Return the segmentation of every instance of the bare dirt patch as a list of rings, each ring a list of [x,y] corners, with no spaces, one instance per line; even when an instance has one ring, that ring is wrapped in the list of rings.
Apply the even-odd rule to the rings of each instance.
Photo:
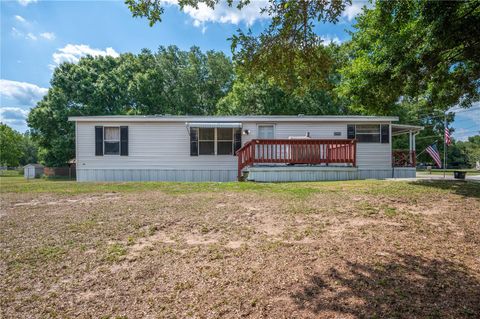
[[[480,198],[455,186],[379,182],[369,183],[346,182],[341,184],[319,183],[280,185],[254,191],[237,191],[230,189],[182,191],[182,185],[174,184],[175,191],[150,190],[126,192],[77,194],[71,196],[53,193],[5,193],[1,195],[0,244],[0,317],[10,318],[103,317],[109,318],[182,317],[209,318],[225,317],[316,318],[440,318],[477,318],[480,309]]]

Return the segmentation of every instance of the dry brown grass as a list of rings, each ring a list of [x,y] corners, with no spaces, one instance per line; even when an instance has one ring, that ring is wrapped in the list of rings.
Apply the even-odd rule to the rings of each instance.
[[[1,247],[0,276],[0,318],[184,318],[252,317],[291,318],[478,318],[480,311],[480,184],[464,183],[377,182],[362,182],[253,185],[251,190],[231,184],[200,187],[184,184],[163,184],[145,189],[109,192],[105,188],[67,195],[63,191],[29,192],[3,190],[1,197],[0,233]]]

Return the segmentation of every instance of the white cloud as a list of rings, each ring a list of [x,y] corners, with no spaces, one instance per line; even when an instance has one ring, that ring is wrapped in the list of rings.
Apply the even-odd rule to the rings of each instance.
[[[35,3],[39,0],[17,0],[20,5],[25,6],[26,6],[32,3]]]
[[[19,22],[24,23],[26,22],[26,19],[19,15],[15,15],[15,20]]]
[[[458,106],[453,107],[447,111],[455,113],[455,119],[451,126],[455,129],[452,135],[456,140],[460,140],[464,141],[468,139],[468,137],[473,136],[479,134],[480,130],[480,102],[474,102],[471,107],[466,109]]]
[[[455,140],[460,141],[464,141],[468,140],[468,137],[476,134],[473,134],[467,130],[463,128],[458,128],[457,130],[456,128],[452,135]]]
[[[27,32],[26,38],[31,40],[35,40],[33,41],[37,40],[37,35],[36,37],[33,33],[29,32],[28,34]]]
[[[44,33],[40,33],[40,37],[41,37],[48,40],[54,40],[56,37],[54,33],[52,32],[42,32]]]
[[[470,108],[462,108],[458,106],[455,106],[451,108],[446,112],[451,112],[455,113],[455,119],[460,119],[470,121],[480,126],[480,102],[476,102],[472,104]]]
[[[63,62],[67,62],[74,63],[78,62],[81,57],[89,55],[94,56],[107,56],[118,57],[119,53],[114,50],[113,48],[109,47],[104,50],[92,48],[88,45],[82,44],[67,44],[66,46],[57,50],[53,55],[53,59],[54,65],[51,65],[51,67],[55,67]]]
[[[31,24],[23,17],[19,15],[15,15],[14,17],[16,21],[20,23],[20,24],[16,25],[20,28],[18,29],[12,26],[12,34],[17,37],[26,38],[24,39],[36,41],[40,38],[48,40],[54,40],[56,36],[53,32],[49,32],[37,33],[29,32],[27,31],[33,30]]]
[[[13,36],[35,41],[39,39],[39,37],[46,40],[54,40],[56,37],[54,33],[52,32],[44,32],[39,34],[35,34],[31,32],[25,33],[22,31],[14,27],[12,27],[11,32]]]
[[[48,88],[43,88],[31,83],[23,82],[12,81],[10,80],[0,79],[0,96],[2,100],[6,98],[12,100],[15,104],[19,104],[29,106],[33,106],[48,92]]]
[[[200,3],[197,8],[189,6],[184,7],[183,11],[193,19],[193,25],[202,29],[203,34],[206,30],[205,23],[213,23],[236,24],[244,23],[249,26],[253,24],[255,21],[268,18],[268,16],[261,14],[261,9],[265,7],[269,2],[266,0],[254,0],[240,10],[236,8],[236,3],[235,1],[231,7],[224,1],[219,2],[215,7],[215,9],[210,8],[205,3]],[[178,5],[178,0],[162,0],[163,3],[171,5]]]
[[[368,7],[366,8],[370,8],[374,5],[370,2],[365,0],[363,1],[356,1],[354,0],[351,5],[347,6],[342,14],[342,17],[346,18],[349,22],[356,18],[356,16],[362,12],[363,5],[364,6]]]
[[[326,35],[327,36],[323,36],[319,37],[323,40],[322,44],[326,46],[331,45],[329,44],[334,43],[338,45],[339,45],[343,42],[336,36],[332,36]]]
[[[26,119],[31,108],[48,92],[48,88],[43,88],[31,83],[14,81],[2,79],[0,79],[0,121],[21,132],[27,131]],[[7,106],[5,105],[16,105],[14,106]]]
[[[3,123],[3,119],[7,117],[8,114],[8,118],[13,119],[25,119],[29,112],[28,111],[18,107],[2,107],[0,110],[0,118]]]
[[[24,34],[16,28],[14,27],[12,27],[11,32],[12,30],[12,35],[16,36],[17,37],[23,36]]]
[[[23,109],[19,107],[0,107],[0,122],[8,125],[14,129],[18,131],[23,132],[27,130],[27,126],[26,122],[27,116],[28,118],[29,111]]]

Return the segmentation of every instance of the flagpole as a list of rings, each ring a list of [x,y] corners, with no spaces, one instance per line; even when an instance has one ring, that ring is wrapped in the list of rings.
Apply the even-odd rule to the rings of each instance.
[[[446,113],[444,113],[444,133],[443,131],[444,139],[444,152],[443,169],[444,175],[443,177],[445,180],[446,176],[446,152],[447,154],[446,149],[447,145],[446,141],[446,137],[447,121]]]

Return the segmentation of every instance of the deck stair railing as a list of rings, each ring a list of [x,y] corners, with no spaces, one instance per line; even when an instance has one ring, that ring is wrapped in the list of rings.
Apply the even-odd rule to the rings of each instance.
[[[242,175],[242,170],[246,167],[264,163],[269,164],[328,164],[335,163],[356,165],[356,140],[350,139],[337,140],[313,139],[255,139],[248,142],[237,151],[238,161],[238,178],[240,179]]]
[[[416,151],[414,150],[401,150],[397,149],[392,151],[392,166],[395,167],[416,167]]]

